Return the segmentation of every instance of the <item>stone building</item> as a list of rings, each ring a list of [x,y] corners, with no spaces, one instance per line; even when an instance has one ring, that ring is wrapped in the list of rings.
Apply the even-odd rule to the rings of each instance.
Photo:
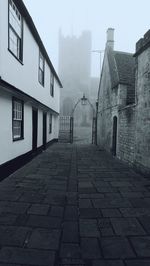
[[[107,38],[100,83],[100,88],[98,94],[98,130],[97,134],[98,140],[98,145],[102,148],[110,152],[115,156],[122,160],[134,165],[145,172],[150,172],[150,85],[149,87],[150,79],[150,32],[146,33],[142,39],[136,44],[136,51],[135,55],[114,50],[114,29],[108,29],[107,34]]]
[[[149,173],[150,171],[150,29],[149,31],[145,33],[144,37],[139,40],[136,44],[136,52],[134,56],[135,58],[136,71],[135,75],[136,101],[136,128],[135,133],[136,131],[135,138],[136,143],[135,150],[135,161],[137,165],[141,168],[144,166],[145,170],[146,168]]]

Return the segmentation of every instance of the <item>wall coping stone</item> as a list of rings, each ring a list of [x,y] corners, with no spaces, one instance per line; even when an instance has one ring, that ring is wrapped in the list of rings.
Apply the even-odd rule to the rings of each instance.
[[[150,47],[150,30],[149,30],[144,34],[143,38],[140,38],[136,44],[136,53],[134,55],[135,57],[139,55],[140,54],[149,47]]]

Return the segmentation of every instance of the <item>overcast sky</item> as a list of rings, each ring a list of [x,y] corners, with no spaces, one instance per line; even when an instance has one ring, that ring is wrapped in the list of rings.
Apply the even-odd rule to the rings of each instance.
[[[150,27],[150,0],[78,0],[23,0],[34,22],[43,41],[52,62],[56,70],[58,70],[58,32],[61,27],[63,35],[69,35],[73,34],[79,36],[83,30],[90,30],[92,34],[92,49],[96,49],[103,50],[105,47],[107,28],[111,27],[115,29],[115,50],[130,52],[135,52],[135,44],[145,33]],[[99,55],[95,53],[92,53],[92,76],[98,75],[99,59]]]

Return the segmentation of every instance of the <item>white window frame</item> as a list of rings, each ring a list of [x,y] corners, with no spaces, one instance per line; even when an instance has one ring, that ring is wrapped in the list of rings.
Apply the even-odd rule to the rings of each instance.
[[[24,112],[23,101],[19,100],[15,98],[13,98],[12,101],[12,131],[13,141],[19,140],[23,139],[23,128]]]
[[[41,52],[39,52],[39,66],[38,79],[40,84],[44,87],[44,83],[45,73],[45,60]]]
[[[18,9],[12,0],[9,0],[8,3],[9,3],[8,8],[8,20],[9,18],[8,25],[8,50],[13,54],[15,58],[21,62],[23,61],[23,22],[22,17]]]

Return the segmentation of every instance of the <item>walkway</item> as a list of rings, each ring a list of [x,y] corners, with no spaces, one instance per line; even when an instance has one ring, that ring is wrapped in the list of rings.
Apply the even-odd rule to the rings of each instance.
[[[59,266],[63,265],[90,266],[150,266],[150,180],[139,175],[122,163],[115,160],[109,155],[101,151],[96,147],[91,145],[85,146],[76,146],[68,144],[55,144],[37,157],[27,165],[0,183],[0,266],[18,266],[22,265],[26,266],[30,265],[39,266]]]

